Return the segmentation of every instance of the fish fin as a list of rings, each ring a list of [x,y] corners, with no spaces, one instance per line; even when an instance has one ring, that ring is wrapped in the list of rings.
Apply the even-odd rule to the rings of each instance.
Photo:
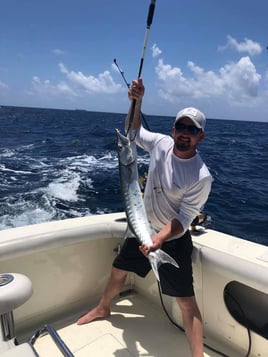
[[[171,264],[177,268],[179,269],[179,266],[175,260],[168,254],[162,250],[160,249],[155,250],[157,251],[151,251],[148,256],[152,269],[158,281],[160,281],[158,270],[160,266],[161,265],[165,263],[167,264]]]

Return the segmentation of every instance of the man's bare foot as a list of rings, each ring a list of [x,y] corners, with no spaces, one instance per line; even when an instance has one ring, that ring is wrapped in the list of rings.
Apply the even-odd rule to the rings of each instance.
[[[89,323],[97,319],[105,318],[110,316],[110,310],[100,309],[102,308],[96,307],[95,307],[87,313],[83,315],[79,320],[78,318],[77,324],[80,325]]]

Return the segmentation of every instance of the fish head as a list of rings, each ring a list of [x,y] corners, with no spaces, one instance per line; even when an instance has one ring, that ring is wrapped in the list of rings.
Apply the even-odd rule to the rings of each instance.
[[[117,139],[118,139],[117,144],[117,146],[119,161],[121,164],[126,166],[129,165],[135,161],[137,157],[136,146],[135,142],[122,134],[118,129],[116,129]]]

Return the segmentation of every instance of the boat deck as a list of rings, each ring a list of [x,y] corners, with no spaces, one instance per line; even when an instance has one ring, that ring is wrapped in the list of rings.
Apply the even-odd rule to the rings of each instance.
[[[75,321],[78,317],[77,315],[72,323],[62,328],[56,329],[62,339],[76,357],[115,357],[131,357],[136,356],[161,357],[165,356],[172,357],[191,357],[185,335],[170,322],[163,311],[155,305],[150,304],[148,300],[137,294],[133,294],[117,299],[114,303],[111,316],[107,319],[98,320],[86,325],[78,326]],[[35,347],[40,356],[48,356],[52,357],[63,356],[52,341],[49,335],[45,335],[36,340]],[[205,348],[205,357],[218,357],[220,355]]]

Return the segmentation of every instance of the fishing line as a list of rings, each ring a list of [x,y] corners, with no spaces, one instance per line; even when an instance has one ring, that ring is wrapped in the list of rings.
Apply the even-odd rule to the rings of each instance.
[[[142,77],[141,76],[143,66],[145,55],[146,50],[149,36],[150,29],[152,22],[155,8],[155,4],[156,0],[151,0],[151,1],[148,12],[147,18],[146,29],[143,46],[140,62],[140,64],[138,74],[138,78]],[[129,120],[129,124],[127,129],[127,133],[128,133],[130,129],[134,118],[134,114],[136,105],[136,101],[135,98],[132,102],[131,110]]]

